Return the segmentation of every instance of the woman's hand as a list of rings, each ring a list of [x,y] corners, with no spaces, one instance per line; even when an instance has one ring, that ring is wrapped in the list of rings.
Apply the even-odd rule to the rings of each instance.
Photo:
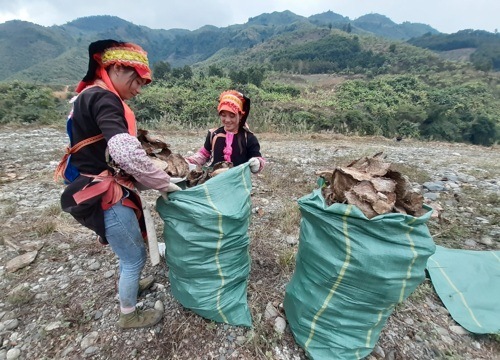
[[[182,190],[179,186],[173,183],[170,183],[166,189],[165,191],[160,191],[161,196],[166,200],[168,199],[168,194],[177,191]]]
[[[173,183],[170,183],[166,190],[167,193],[170,193],[176,191],[182,190],[179,186]]]
[[[261,164],[260,163],[259,159],[255,157],[254,157],[250,159],[249,162],[250,169],[252,173],[257,173],[260,169]]]

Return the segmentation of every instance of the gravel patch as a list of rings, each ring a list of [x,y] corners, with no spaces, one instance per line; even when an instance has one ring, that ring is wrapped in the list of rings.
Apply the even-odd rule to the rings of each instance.
[[[53,181],[52,176],[66,143],[66,134],[59,129],[4,127],[0,128],[0,211],[2,222],[0,240],[0,359],[306,359],[305,353],[295,342],[288,326],[282,306],[285,287],[293,271],[293,262],[284,261],[284,255],[296,252],[298,245],[298,226],[285,228],[280,222],[285,209],[314,188],[317,178],[315,173],[383,150],[387,161],[400,165],[431,205],[442,210],[429,226],[436,243],[449,247],[479,250],[499,249],[500,239],[500,149],[479,147],[462,144],[426,143],[409,140],[397,141],[380,138],[345,137],[333,134],[314,134],[296,135],[258,134],[263,154],[268,160],[268,165],[261,175],[253,176],[252,221],[250,226],[252,267],[249,280],[248,299],[254,324],[252,329],[211,322],[182,307],[171,295],[166,262],[152,268],[148,262],[142,275],[155,275],[156,284],[141,295],[139,307],[164,309],[164,318],[155,328],[121,331],[116,326],[118,307],[116,291],[117,261],[109,248],[99,245],[93,234],[59,209],[59,198],[64,186]],[[451,318],[427,279],[389,318],[369,359],[499,359],[500,343],[498,337],[470,334]],[[156,133],[171,145],[172,151],[186,155],[202,146],[205,131],[196,132]],[[14,272],[8,272],[7,263],[15,257],[36,250],[36,258],[28,265]],[[152,208],[159,193],[148,190],[145,195]],[[163,225],[157,214],[153,212],[160,240]]]

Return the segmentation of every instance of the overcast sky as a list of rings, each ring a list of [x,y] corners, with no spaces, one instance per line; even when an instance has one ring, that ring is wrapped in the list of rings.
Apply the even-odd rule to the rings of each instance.
[[[81,17],[96,15],[114,15],[138,25],[142,25],[155,29],[167,29],[178,28],[194,30],[206,25],[213,25],[219,27],[246,23],[248,18],[271,12],[289,10],[298,15],[308,16],[325,12],[330,10],[353,20],[360,16],[371,13],[378,13],[386,16],[398,24],[406,21],[427,24],[441,32],[452,33],[465,29],[475,29],[493,32],[500,27],[500,0],[327,0],[171,0],[145,1],[115,0],[0,0],[0,23],[15,19],[28,21],[44,26],[61,25]]]

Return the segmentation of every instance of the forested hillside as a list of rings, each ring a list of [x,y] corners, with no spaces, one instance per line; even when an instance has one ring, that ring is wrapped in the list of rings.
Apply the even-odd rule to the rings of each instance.
[[[55,70],[67,68],[68,54],[80,53],[89,42],[105,38],[111,38],[139,43],[149,52],[150,62],[167,61],[174,67],[192,65],[205,60],[221,51],[237,52],[246,50],[282,34],[288,34],[305,29],[342,29],[354,34],[372,34],[391,38],[390,34],[398,34],[396,38],[403,40],[429,33],[439,33],[429,25],[413,24],[412,30],[408,31],[408,23],[397,24],[382,15],[370,14],[353,21],[331,11],[306,18],[287,11],[259,15],[249,19],[247,23],[220,28],[213,26],[206,26],[193,31],[181,29],[154,29],[134,24],[114,16],[96,16],[80,18],[60,26],[45,27],[23,21],[9,21],[0,25],[0,80],[23,80],[42,79],[53,84],[60,84],[67,79],[59,76]],[[86,58],[77,58],[82,67],[86,66]],[[74,71],[73,79],[77,82],[80,71]]]
[[[74,95],[71,91],[86,71],[88,42],[104,38],[123,39],[141,44],[148,51],[155,81],[143,90],[143,94],[131,101],[140,122],[149,127],[203,128],[217,123],[215,109],[218,93],[229,88],[237,88],[247,93],[252,99],[253,108],[249,121],[254,131],[333,131],[338,133],[465,142],[490,146],[500,139],[499,122],[500,116],[499,75],[495,70],[498,35],[484,32],[465,31],[450,35],[439,34],[427,25],[405,23],[398,25],[383,15],[369,14],[353,21],[331,11],[306,18],[286,11],[281,13],[263,14],[243,24],[221,28],[206,26],[194,31],[178,29],[154,30],[109,16],[78,19],[65,25],[47,28],[24,22],[15,21],[0,24],[0,40],[2,58],[10,47],[16,47],[19,65],[13,59],[0,63],[0,78],[5,78],[0,87],[0,123],[63,123],[64,115],[68,110],[66,99]],[[455,50],[465,46],[471,54],[469,59],[451,62],[442,56],[443,51]],[[11,41],[21,41],[21,35],[37,40],[28,42],[25,51]],[[481,66],[477,59],[489,59],[491,66]],[[24,69],[7,76],[14,65]]]
[[[460,31],[454,34],[447,35],[443,34],[426,34],[420,37],[411,39],[408,42],[413,45],[441,52],[446,52],[461,49],[474,49],[470,59],[476,68],[485,71],[500,71],[500,34],[496,33],[490,33],[485,31],[468,29]]]

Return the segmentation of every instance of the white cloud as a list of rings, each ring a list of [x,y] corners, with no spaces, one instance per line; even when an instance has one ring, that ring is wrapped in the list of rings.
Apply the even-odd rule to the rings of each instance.
[[[377,13],[387,16],[397,23],[407,21],[427,24],[440,31],[449,33],[470,28],[492,31],[500,26],[500,0],[423,0],[417,1],[387,0],[255,0],[251,2],[247,0],[175,0],[141,1],[123,0],[119,2],[107,0],[95,1],[37,0],[0,0],[0,23],[14,18],[29,21],[45,26],[60,25],[81,17],[96,15],[114,15],[138,25],[142,25],[157,29],[183,28],[193,30],[208,24],[223,27],[247,22],[248,18],[271,12],[289,10],[299,15],[308,16],[324,12],[329,10],[352,19],[371,13]]]

